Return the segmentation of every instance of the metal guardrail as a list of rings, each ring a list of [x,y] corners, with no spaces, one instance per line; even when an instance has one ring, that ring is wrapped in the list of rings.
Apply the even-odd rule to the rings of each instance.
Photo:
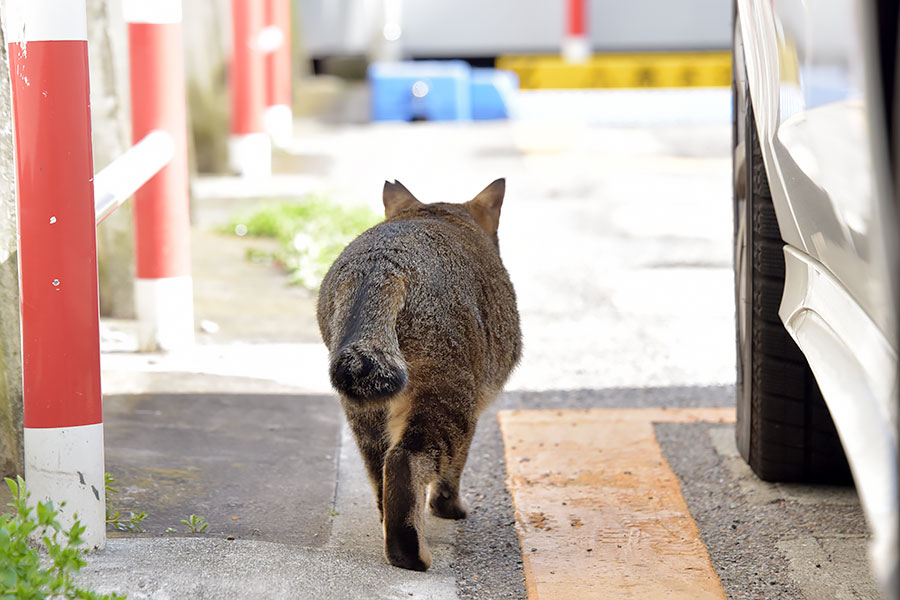
[[[96,223],[100,223],[162,169],[171,162],[175,152],[174,140],[166,131],[153,130],[132,147],[94,176],[94,196]]]

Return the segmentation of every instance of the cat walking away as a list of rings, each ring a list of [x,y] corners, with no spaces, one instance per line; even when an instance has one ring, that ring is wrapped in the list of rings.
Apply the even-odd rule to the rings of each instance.
[[[330,354],[330,379],[339,396],[373,484],[384,533],[385,555],[393,566],[422,571],[429,569],[431,557],[423,536],[425,502],[435,516],[451,519],[466,518],[466,504],[459,494],[460,478],[480,412],[498,395],[520,356],[521,338],[515,294],[507,272],[500,259],[497,232],[506,181],[499,178],[468,202],[421,204],[402,184],[385,182],[383,193],[386,219],[351,242],[330,268],[320,288],[317,315],[322,336]]]

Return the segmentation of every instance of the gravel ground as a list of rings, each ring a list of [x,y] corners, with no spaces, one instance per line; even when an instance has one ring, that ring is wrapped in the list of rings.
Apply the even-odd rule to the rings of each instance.
[[[457,589],[461,600],[500,599],[526,599],[521,554],[510,497],[505,484],[504,448],[496,415],[502,403],[497,403],[482,415],[470,452],[462,486],[470,508],[468,518],[460,522],[455,543],[455,570],[457,577]]]
[[[821,537],[850,539],[866,537],[866,524],[852,488],[830,488],[826,486],[780,486],[744,478],[732,469],[714,447],[710,435],[724,426],[706,423],[694,424],[656,424],[657,438],[670,465],[679,478],[683,493],[725,590],[731,600],[781,600],[839,598],[876,598],[874,589],[863,573],[854,583],[856,590],[844,597],[839,590],[828,590],[828,596],[812,597],[801,586],[802,578],[792,571],[794,566],[778,545],[785,541]],[[812,575],[840,568],[830,562],[842,562],[843,556],[832,556],[828,564],[811,565]],[[727,437],[733,437],[733,427],[727,426]]]

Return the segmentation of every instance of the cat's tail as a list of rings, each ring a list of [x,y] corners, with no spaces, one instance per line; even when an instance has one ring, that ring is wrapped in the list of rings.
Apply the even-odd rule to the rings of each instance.
[[[330,356],[329,374],[332,385],[347,398],[358,401],[382,400],[393,397],[406,387],[408,380],[407,364],[400,350],[396,332],[396,319],[405,301],[406,285],[393,279],[388,281],[373,282],[369,280],[359,288],[346,316],[344,337],[337,349]]]

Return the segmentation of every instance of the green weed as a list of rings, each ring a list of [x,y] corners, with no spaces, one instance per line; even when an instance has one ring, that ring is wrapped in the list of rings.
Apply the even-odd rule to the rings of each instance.
[[[281,265],[288,271],[291,282],[312,290],[317,289],[328,269],[346,245],[362,232],[380,221],[380,217],[366,207],[344,207],[333,204],[324,199],[312,196],[298,201],[279,201],[250,214],[240,215],[231,221],[226,228],[228,232],[243,236],[273,238],[278,240],[280,248],[275,253],[252,249],[248,251],[248,259],[258,261],[263,257]]]
[[[188,527],[188,533],[201,533],[209,526],[204,517],[191,514],[186,521],[184,518],[181,522]]]
[[[86,531],[76,516],[72,528],[64,530],[57,520],[58,512],[51,502],[39,503],[34,507],[28,506],[28,495],[23,478],[18,477],[16,482],[9,478],[5,479],[14,500],[8,505],[14,512],[0,514],[0,600],[15,600],[57,598],[89,600],[124,600],[127,596],[115,594],[103,595],[77,587],[71,579],[85,564],[82,534]],[[49,557],[43,561],[36,547],[28,542],[31,535],[41,535]]]
[[[129,512],[129,516],[123,517],[121,511],[112,507],[111,502],[111,496],[119,492],[110,485],[114,482],[114,476],[110,473],[105,473],[105,488],[107,493],[106,514],[106,522],[108,526],[111,526],[121,531],[127,531],[133,533],[139,533],[143,532],[142,523],[147,516],[146,512]]]

